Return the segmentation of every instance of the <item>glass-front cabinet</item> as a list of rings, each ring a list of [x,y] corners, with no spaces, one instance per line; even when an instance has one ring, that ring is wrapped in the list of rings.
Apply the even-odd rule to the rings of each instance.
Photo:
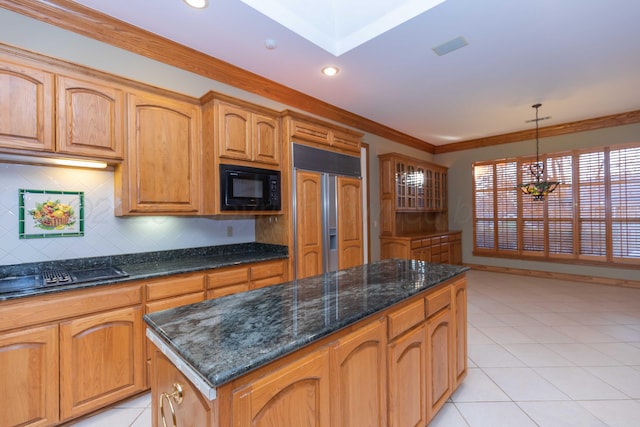
[[[436,165],[423,162],[415,162],[395,155],[391,158],[387,160],[383,160],[383,157],[389,155],[382,155],[381,161],[390,161],[394,164],[395,178],[395,207],[396,211],[442,211],[446,210],[446,199],[447,195],[446,180],[447,169],[441,166]]]

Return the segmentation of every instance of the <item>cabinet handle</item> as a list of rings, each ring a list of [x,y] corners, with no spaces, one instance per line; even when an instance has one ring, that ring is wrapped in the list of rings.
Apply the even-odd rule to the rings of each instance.
[[[183,397],[183,391],[182,386],[178,383],[173,383],[173,392],[171,393],[163,392],[160,397],[160,411],[163,427],[167,427],[164,411],[163,405],[165,400],[168,402],[171,413],[172,421],[172,426],[177,427],[177,421],[175,412],[172,400],[178,405],[182,404]]]

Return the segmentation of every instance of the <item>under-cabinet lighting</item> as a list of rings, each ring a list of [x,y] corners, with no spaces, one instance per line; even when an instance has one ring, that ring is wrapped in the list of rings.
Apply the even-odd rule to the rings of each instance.
[[[108,166],[106,162],[98,161],[63,158],[57,158],[41,157],[21,155],[11,154],[0,154],[0,162],[28,164],[34,164],[77,167],[84,168],[92,168],[103,169]]]

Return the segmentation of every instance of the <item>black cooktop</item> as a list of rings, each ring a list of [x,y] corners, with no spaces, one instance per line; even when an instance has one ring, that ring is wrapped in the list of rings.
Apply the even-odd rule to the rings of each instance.
[[[46,270],[39,274],[26,276],[16,276],[0,278],[0,294],[19,292],[40,288],[59,286],[63,285],[93,282],[112,279],[128,277],[128,274],[119,268],[110,266],[104,267],[70,271],[64,270]]]

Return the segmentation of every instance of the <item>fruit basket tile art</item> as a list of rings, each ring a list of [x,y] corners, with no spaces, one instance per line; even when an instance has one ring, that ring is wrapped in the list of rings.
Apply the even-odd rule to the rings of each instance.
[[[39,190],[19,189],[19,235],[21,239],[55,237],[84,236],[84,192]]]

